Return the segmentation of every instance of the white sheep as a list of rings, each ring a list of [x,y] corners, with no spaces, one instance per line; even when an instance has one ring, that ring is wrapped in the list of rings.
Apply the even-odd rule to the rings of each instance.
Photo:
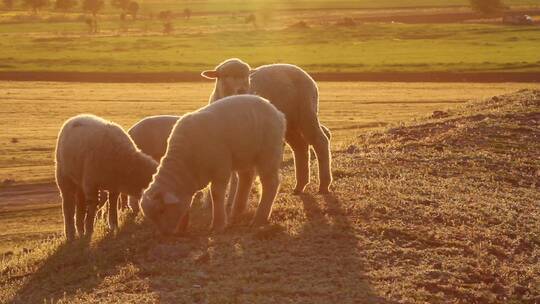
[[[328,193],[332,180],[331,170],[330,131],[324,126],[320,124],[318,117],[318,88],[315,82],[307,73],[297,66],[286,64],[275,64],[262,66],[252,71],[248,64],[238,59],[229,59],[218,65],[215,70],[201,72],[203,77],[216,80],[215,88],[210,98],[210,103],[223,97],[247,91],[251,94],[255,94],[269,100],[279,110],[285,114],[287,121],[286,141],[293,150],[296,170],[296,184],[294,192],[298,194],[303,192],[310,179],[310,161],[309,146],[312,145],[317,156],[319,167],[319,193]]]
[[[174,126],[180,117],[181,116],[165,115],[157,115],[144,118],[133,125],[127,132],[137,147],[144,153],[150,156],[159,163],[161,159],[165,154],[167,147],[167,140]],[[127,204],[134,213],[138,213],[138,202],[140,197],[129,196]],[[125,205],[125,199],[123,196],[122,200],[122,204]]]
[[[252,224],[256,226],[266,223],[270,215],[273,202],[279,187],[279,168],[282,160],[284,136],[286,125],[284,115],[266,100],[260,97],[251,95],[237,95],[223,99],[182,117],[175,126],[170,137],[167,151],[149,187],[145,190],[141,202],[141,208],[144,215],[152,220],[164,234],[181,233],[186,227],[193,194],[210,184],[213,206],[212,229],[217,232],[223,231],[228,223],[224,199],[231,172],[237,171],[239,175],[238,189],[231,212],[232,221],[236,221],[246,210],[248,198],[256,172],[259,176],[262,187],[262,196]]]
[[[76,225],[79,236],[91,236],[98,200],[98,190],[108,190],[111,197],[109,207],[109,227],[117,230],[118,224],[116,204],[119,193],[125,193],[136,196],[140,196],[142,191],[150,182],[153,174],[157,169],[158,163],[150,157],[138,150],[133,142],[123,129],[118,125],[93,115],[79,115],[67,120],[59,132],[56,149],[56,181],[61,194],[66,238],[69,242],[75,238],[75,228],[74,217],[76,211]]]

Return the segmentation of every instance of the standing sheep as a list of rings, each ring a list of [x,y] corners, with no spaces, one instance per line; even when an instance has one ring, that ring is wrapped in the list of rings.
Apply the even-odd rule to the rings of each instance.
[[[319,193],[328,193],[332,180],[331,170],[330,131],[324,126],[319,123],[318,114],[318,89],[316,83],[307,73],[297,66],[286,64],[275,64],[262,66],[252,71],[248,64],[238,59],[229,59],[218,65],[215,70],[203,71],[202,76],[211,79],[216,79],[215,87],[210,99],[210,103],[226,96],[237,94],[247,91],[252,94],[256,94],[269,100],[279,110],[285,114],[287,121],[286,141],[293,150],[296,170],[296,184],[294,192],[298,194],[303,192],[310,179],[309,145],[313,146],[318,159],[319,169]]]
[[[262,186],[262,196],[254,219],[252,223],[257,226],[266,223],[270,215],[273,202],[279,187],[279,168],[282,160],[284,135],[286,126],[284,115],[263,98],[251,95],[239,95],[225,98],[181,118],[175,126],[169,139],[169,146],[156,175],[148,188],[144,193],[141,202],[142,213],[156,224],[163,234],[180,233],[186,228],[188,215],[194,193],[204,188],[210,183],[213,207],[212,229],[217,232],[223,231],[228,223],[224,199],[227,185],[232,171],[239,172],[239,184],[231,214],[234,222],[246,211],[248,198],[256,172],[259,176]]]
[[[66,238],[69,242],[75,238],[75,228],[74,217],[76,211],[76,225],[79,236],[92,234],[95,214],[98,203],[98,190],[108,190],[110,194],[109,215],[108,220],[110,229],[117,229],[118,223],[116,205],[119,193],[125,193],[136,196],[140,196],[143,189],[150,183],[152,175],[157,169],[157,162],[137,149],[131,139],[120,126],[93,115],[80,115],[69,119],[64,123],[58,136],[56,151],[56,181],[61,194]]]

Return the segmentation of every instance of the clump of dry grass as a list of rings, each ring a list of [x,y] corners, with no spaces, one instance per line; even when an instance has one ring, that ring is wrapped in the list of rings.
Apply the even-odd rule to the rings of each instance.
[[[326,196],[292,196],[294,170],[290,164],[284,168],[284,181],[271,219],[272,225],[256,231],[242,225],[233,227],[221,235],[210,235],[206,229],[209,219],[207,210],[195,209],[191,235],[178,239],[160,238],[139,218],[134,220],[124,216],[119,235],[110,235],[99,229],[93,241],[66,245],[60,237],[54,237],[27,253],[16,253],[0,262],[0,300],[19,303],[53,301],[76,303],[130,302],[251,303],[283,302],[338,303],[415,303],[536,303],[540,298],[540,243],[538,173],[540,166],[540,91],[521,91],[516,93],[466,105],[460,108],[383,131],[351,137],[345,148],[334,153],[335,179],[335,194]]]

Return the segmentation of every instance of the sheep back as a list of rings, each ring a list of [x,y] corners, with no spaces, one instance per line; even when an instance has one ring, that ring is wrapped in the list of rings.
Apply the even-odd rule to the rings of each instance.
[[[150,156],[159,162],[167,150],[167,140],[174,126],[180,117],[181,116],[163,115],[153,116],[144,118],[132,126],[128,131],[128,133],[136,145],[141,151]]]

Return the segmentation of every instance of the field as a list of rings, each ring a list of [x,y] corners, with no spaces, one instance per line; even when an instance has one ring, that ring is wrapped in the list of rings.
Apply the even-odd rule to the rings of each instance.
[[[469,2],[466,0],[417,0],[410,1],[390,0],[384,0],[375,2],[368,0],[335,0],[331,1],[321,0],[299,0],[295,1],[277,0],[254,0],[250,1],[238,0],[229,1],[225,0],[142,0],[138,1],[143,12],[162,10],[175,10],[179,11],[185,8],[189,8],[196,13],[204,14],[213,13],[224,13],[247,12],[266,10],[276,10],[280,11],[297,10],[362,9],[389,9],[398,8],[402,9],[421,8],[469,7]],[[511,7],[523,7],[538,6],[538,2],[534,0],[508,0],[504,3]],[[107,2],[104,11],[107,13],[115,12],[115,9]],[[16,3],[15,8],[20,10],[25,9],[22,5]],[[80,11],[80,8],[76,8],[75,11]]]
[[[143,2],[138,20],[120,21],[117,11],[105,11],[99,17],[99,33],[89,35],[85,15],[78,11],[64,13],[47,9],[36,15],[23,11],[0,11],[0,72],[21,71],[59,71],[144,73],[151,72],[181,72],[198,73],[230,57],[242,58],[254,66],[275,62],[285,62],[300,65],[311,73],[340,72],[539,72],[540,31],[537,26],[503,26],[498,19],[475,20],[479,17],[463,6],[467,1],[391,1],[377,4],[378,10],[367,9],[369,1],[274,1],[288,7],[272,6],[257,8],[264,1],[250,1],[242,12],[236,12],[235,4],[246,6],[245,2],[205,1],[186,2],[180,5],[176,2]],[[155,14],[169,7],[179,15],[170,20],[174,31],[168,35],[163,34],[164,21],[157,19]],[[422,23],[424,17],[449,15],[456,14],[470,14],[468,23],[462,20]],[[507,1],[509,5],[518,8],[536,9],[536,14],[540,14],[535,1]],[[417,24],[393,23],[389,18],[419,14]],[[184,4],[194,7],[195,14],[189,21],[180,16]],[[245,19],[251,12],[255,13],[258,25],[246,24]],[[370,18],[381,16],[385,23]],[[225,7],[235,13],[222,11]],[[381,10],[385,7],[394,7],[388,10]]]
[[[201,32],[189,28],[171,36],[140,33],[136,35],[107,35],[94,37],[78,34],[59,35],[41,31],[39,27],[49,31],[51,27],[58,27],[61,32],[63,24],[36,25],[18,26],[14,32],[11,25],[0,25],[0,30],[9,39],[2,39],[1,70],[33,71],[126,72],[199,72],[210,68],[227,58],[238,57],[256,66],[271,62],[288,62],[300,65],[312,72],[437,71],[467,72],[490,71],[514,72],[519,71],[538,71],[540,67],[538,55],[540,40],[540,31],[535,27],[503,27],[496,25],[471,25],[453,24],[431,25],[407,25],[373,24],[344,29],[335,27],[288,31],[283,29],[264,31],[246,29],[240,24],[241,29],[220,30],[218,24]],[[325,56],[325,54],[341,54],[338,56]],[[83,24],[76,24],[79,28],[83,29]],[[23,35],[18,31],[31,32]]]
[[[190,235],[184,238],[163,238],[155,234],[141,217],[134,218],[122,213],[122,226],[117,236],[107,233],[102,222],[90,243],[64,244],[61,234],[62,221],[58,195],[50,183],[53,175],[52,156],[56,131],[67,116],[82,112],[91,112],[116,121],[127,127],[145,115],[160,113],[184,113],[204,104],[211,85],[202,83],[160,84],[100,84],[0,82],[2,97],[0,147],[0,178],[15,182],[0,189],[0,253],[0,302],[19,303],[53,302],[68,303],[255,303],[394,303],[398,302],[461,303],[537,303],[540,299],[538,258],[540,254],[539,195],[539,91],[524,90],[519,93],[490,99],[494,95],[507,94],[526,87],[539,89],[536,84],[321,83],[321,121],[332,129],[335,183],[332,196],[316,196],[316,176],[304,196],[294,196],[290,154],[286,155],[282,172],[283,182],[269,226],[255,230],[241,224],[220,235],[210,235],[207,230],[210,212],[196,205]],[[253,192],[251,210],[258,194]]]

